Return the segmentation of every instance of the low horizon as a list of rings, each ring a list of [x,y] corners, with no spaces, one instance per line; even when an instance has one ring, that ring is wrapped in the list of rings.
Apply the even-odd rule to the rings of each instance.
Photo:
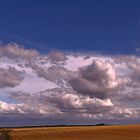
[[[114,2],[110,0],[105,1],[101,0],[78,0],[64,1],[66,0],[29,1],[25,0],[21,2],[17,0],[12,1],[6,0],[0,4],[0,90],[0,127],[6,126],[45,125],[94,125],[99,123],[112,124],[140,124],[140,34],[140,1],[135,1],[127,0]]]

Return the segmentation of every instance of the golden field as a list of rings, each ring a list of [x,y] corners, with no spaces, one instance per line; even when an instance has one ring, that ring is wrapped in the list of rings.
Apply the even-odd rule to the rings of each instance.
[[[60,127],[50,127],[26,128],[22,128],[10,129],[0,130],[0,140],[140,140],[140,125],[125,125],[123,126],[86,126]]]

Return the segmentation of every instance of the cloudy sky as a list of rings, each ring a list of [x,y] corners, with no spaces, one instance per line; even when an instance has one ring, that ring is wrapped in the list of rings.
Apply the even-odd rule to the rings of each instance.
[[[140,123],[140,35],[140,2],[136,0],[135,1],[129,0],[119,1],[113,2],[110,0],[105,1],[101,0],[96,1],[75,0],[67,1],[61,0],[27,1],[7,0],[0,3],[0,68],[0,126],[20,126],[24,125],[63,124],[94,124],[103,122],[117,124]]]

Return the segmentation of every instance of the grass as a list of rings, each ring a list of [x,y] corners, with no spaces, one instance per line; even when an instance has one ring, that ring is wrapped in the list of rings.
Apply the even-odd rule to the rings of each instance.
[[[7,131],[8,137],[5,139],[0,139],[1,140],[140,140],[140,125],[127,125],[125,126],[89,126],[65,127],[54,127],[28,128],[20,128],[12,129],[11,131]]]

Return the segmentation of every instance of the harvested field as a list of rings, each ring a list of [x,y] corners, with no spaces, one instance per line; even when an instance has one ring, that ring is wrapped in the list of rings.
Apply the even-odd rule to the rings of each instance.
[[[29,128],[18,128],[10,130],[8,130],[7,136],[3,136],[0,140],[42,140],[140,140],[140,125],[128,125],[124,126],[94,126],[68,127],[55,127]],[[4,134],[4,131],[3,132]]]

